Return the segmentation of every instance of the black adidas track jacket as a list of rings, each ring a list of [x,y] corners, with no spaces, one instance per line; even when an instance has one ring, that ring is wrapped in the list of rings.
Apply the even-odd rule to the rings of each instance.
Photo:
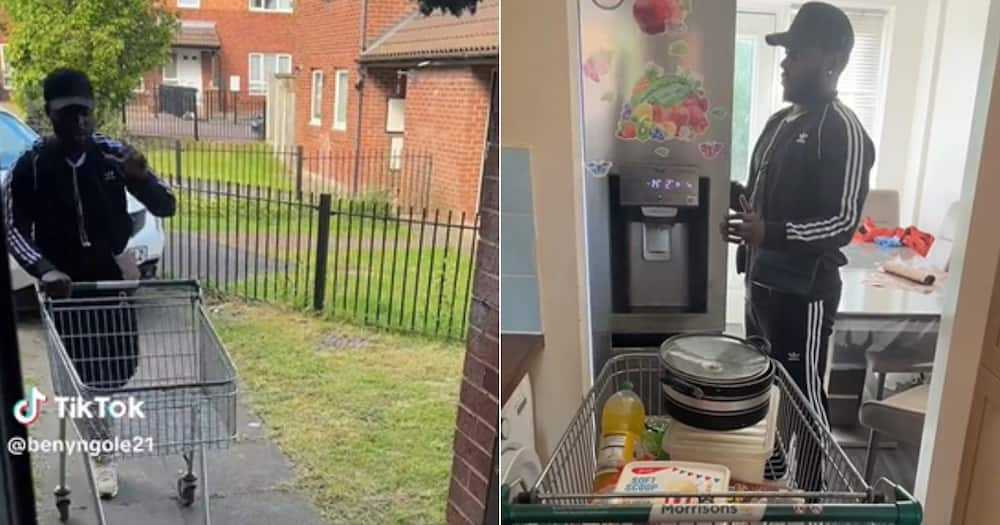
[[[818,266],[814,287],[808,295],[822,297],[840,289],[839,267],[848,262],[840,249],[850,242],[859,224],[869,185],[869,174],[875,159],[874,144],[853,111],[837,99],[833,98],[807,108],[791,106],[780,111],[769,119],[753,151],[748,186],[735,188],[731,196],[731,208],[739,210],[738,198],[740,193],[747,195],[753,207],[765,220],[766,232],[762,248],[772,252],[790,254],[800,261],[814,260]],[[738,272],[747,274],[752,283],[755,279],[755,251],[744,245],[738,251]]]

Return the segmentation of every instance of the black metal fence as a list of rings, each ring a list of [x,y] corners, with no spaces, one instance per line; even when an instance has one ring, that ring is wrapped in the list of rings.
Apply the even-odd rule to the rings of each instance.
[[[172,278],[197,278],[210,289],[253,300],[271,301],[322,312],[330,316],[388,329],[452,339],[462,339],[466,333],[479,219],[462,213],[396,205],[382,201],[294,191],[216,179],[197,181],[169,172],[165,175],[178,197],[178,214],[164,221],[166,246],[160,262],[160,274]]]
[[[434,161],[430,154],[418,151],[405,151],[395,155],[385,151],[363,151],[357,154],[333,152],[329,153],[304,154],[302,147],[276,148],[264,143],[221,143],[142,138],[134,143],[147,157],[155,170],[195,188],[218,181],[303,194],[329,193],[335,197],[345,197],[390,203],[394,205],[419,209],[429,206]]]
[[[220,90],[201,90],[181,86],[160,85],[149,87],[134,96],[122,109],[122,121],[129,133],[135,136],[146,137],[188,138],[196,140],[218,139],[248,141],[265,140],[266,97],[260,96],[250,96],[239,93]]]

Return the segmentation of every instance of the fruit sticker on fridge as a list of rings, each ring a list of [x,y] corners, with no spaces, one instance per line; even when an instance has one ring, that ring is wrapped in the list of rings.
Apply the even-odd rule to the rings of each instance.
[[[692,9],[691,0],[636,0],[633,6],[633,15],[640,30],[649,35],[658,35],[666,33],[681,33],[687,31],[686,21]]]
[[[690,72],[678,67],[676,74],[667,75],[659,65],[648,63],[645,74],[633,86],[630,99],[623,105],[618,124],[616,135],[620,140],[645,143],[651,140],[660,143],[674,141],[691,142],[705,135],[710,127],[708,115],[710,102],[704,90],[702,80]]]

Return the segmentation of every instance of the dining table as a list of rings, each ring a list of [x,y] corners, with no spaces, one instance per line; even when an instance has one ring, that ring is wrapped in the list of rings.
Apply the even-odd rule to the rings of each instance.
[[[881,265],[894,258],[916,263],[922,257],[906,247],[885,247],[872,244],[852,244],[842,249],[849,263],[841,268],[842,290],[828,360],[828,391],[831,426],[856,427],[858,409],[866,395],[870,395],[873,383],[870,368],[874,362],[879,367],[906,369],[912,365],[931,365],[936,347],[943,302],[943,289],[947,279],[946,275],[933,286],[920,290],[884,285],[884,280],[875,279]]]

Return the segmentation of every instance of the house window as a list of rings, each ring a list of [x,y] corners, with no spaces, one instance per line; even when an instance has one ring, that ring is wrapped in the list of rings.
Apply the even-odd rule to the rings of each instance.
[[[322,70],[312,70],[311,103],[311,119],[310,124],[316,126],[321,125],[322,115],[323,76]]]
[[[401,98],[390,98],[387,102],[386,132],[391,133],[403,133],[405,130],[405,99]]]
[[[288,13],[292,12],[293,4],[293,0],[250,0],[250,9],[253,11],[278,12]]]
[[[200,0],[177,0],[177,7],[179,8],[192,9],[196,9],[200,8]]]
[[[785,57],[782,50],[765,45],[764,38],[766,34],[781,31],[781,26],[795,17],[799,4],[792,4],[772,10],[762,9],[755,3],[752,8],[739,11],[737,18],[733,113],[732,180],[746,181],[749,174],[750,153],[768,118],[788,103],[782,100],[782,89],[780,83],[780,62]],[[838,85],[838,94],[841,101],[853,110],[877,147],[881,133],[882,116],[879,110],[883,105],[886,82],[886,57],[889,51],[886,39],[887,11],[876,9],[844,8],[855,32],[855,43],[848,66],[841,76]],[[870,176],[870,184],[874,187],[877,174],[877,159]]]
[[[134,90],[135,93],[144,93],[145,91],[145,87],[144,78],[140,76],[138,85]]]
[[[2,87],[7,90],[13,89],[13,68],[8,64],[6,56],[7,44],[0,44],[0,77],[2,77]]]
[[[282,73],[286,74],[291,73],[291,56],[286,54],[275,54],[249,53],[249,93],[252,95],[266,95],[270,79],[277,73]]]
[[[403,154],[404,139],[403,135],[390,135],[389,152],[389,169],[392,171],[397,171],[401,169]]]
[[[346,70],[337,70],[335,74],[334,99],[334,110],[333,129],[342,131],[347,129],[347,110],[349,91],[349,72]]]
[[[176,84],[178,80],[177,77],[177,57],[176,53],[171,53],[166,64],[163,66],[163,80],[165,84]]]

